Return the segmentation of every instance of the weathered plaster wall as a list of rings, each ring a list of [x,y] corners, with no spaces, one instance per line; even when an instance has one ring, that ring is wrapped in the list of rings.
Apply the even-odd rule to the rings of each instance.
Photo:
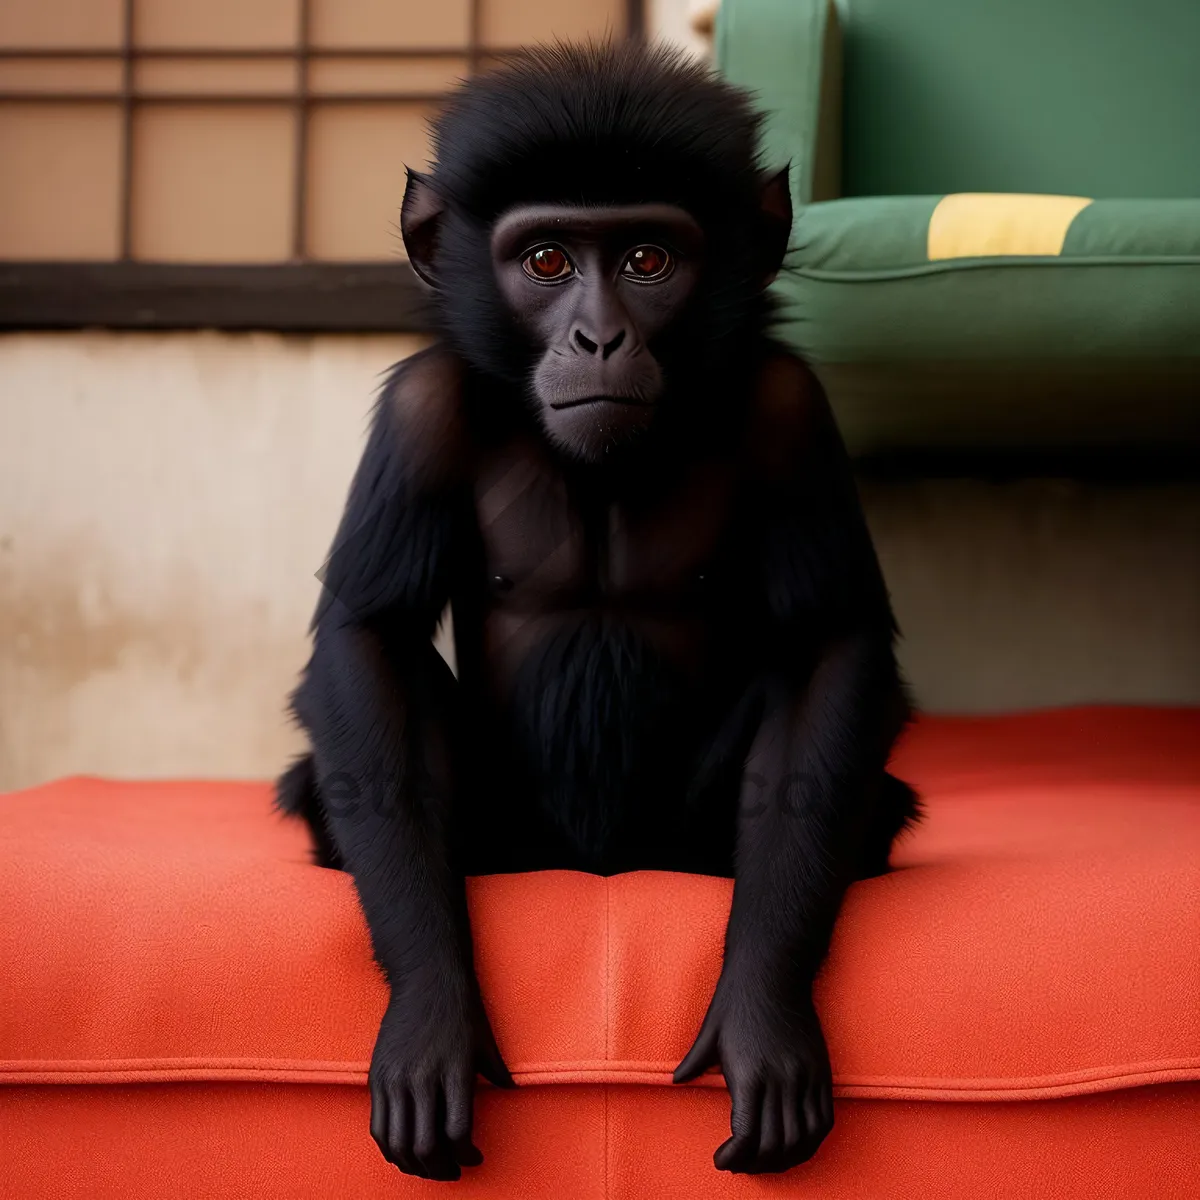
[[[319,589],[316,579],[359,451],[379,373],[417,343],[403,338],[288,338],[266,335],[127,335],[88,333],[0,338],[0,787],[14,787],[72,771],[140,775],[263,775],[285,760],[296,740],[283,714],[283,699],[305,657],[305,629]]]
[[[193,334],[147,335],[96,333],[0,336],[0,788],[14,788],[74,771],[128,775],[267,776],[284,762],[298,741],[283,715],[284,699],[302,663],[321,565],[357,458],[379,373],[419,343],[406,338]],[[1200,486],[1105,490],[1057,482],[1031,482],[1003,487],[954,481],[866,486],[864,497],[905,634],[903,658],[920,703],[934,710],[969,711],[1096,700],[1200,703]]]

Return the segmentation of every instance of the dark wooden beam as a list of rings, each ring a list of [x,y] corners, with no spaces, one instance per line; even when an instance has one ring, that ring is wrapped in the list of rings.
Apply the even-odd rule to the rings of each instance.
[[[104,328],[153,330],[206,328],[298,332],[425,332],[431,328],[428,292],[407,263],[312,263],[269,265],[183,265],[128,262],[77,263],[9,262],[0,262],[0,330]]]

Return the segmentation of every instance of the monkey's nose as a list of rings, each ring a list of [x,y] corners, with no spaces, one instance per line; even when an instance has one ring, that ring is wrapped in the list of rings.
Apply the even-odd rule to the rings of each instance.
[[[573,334],[573,339],[577,347],[590,355],[595,355],[599,353],[603,360],[607,360],[624,342],[627,332],[622,328],[610,339],[602,345],[597,341],[589,337],[580,329],[576,328]]]

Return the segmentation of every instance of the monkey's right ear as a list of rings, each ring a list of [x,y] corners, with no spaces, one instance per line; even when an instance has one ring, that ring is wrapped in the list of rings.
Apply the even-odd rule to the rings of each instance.
[[[428,176],[407,168],[407,181],[401,209],[401,230],[403,240],[411,265],[421,279],[435,288],[437,284],[433,263],[436,253],[441,220],[445,205]]]

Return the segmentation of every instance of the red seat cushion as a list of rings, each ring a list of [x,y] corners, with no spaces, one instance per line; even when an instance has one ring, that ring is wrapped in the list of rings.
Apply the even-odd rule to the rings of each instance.
[[[984,719],[922,719],[904,740],[893,768],[922,791],[928,818],[897,850],[895,872],[852,888],[818,992],[840,1094],[863,1097],[979,1100],[1068,1095],[1200,1076],[1200,710],[1098,708]],[[12,1083],[175,1080],[363,1081],[385,995],[348,876],[310,866],[304,827],[275,815],[264,783],[114,782],[80,777],[0,798],[0,1080]],[[473,879],[470,894],[480,975],[501,1048],[519,1082],[664,1082],[694,1036],[716,978],[731,884],[708,877],[639,873],[605,879],[575,873],[549,872]]]

